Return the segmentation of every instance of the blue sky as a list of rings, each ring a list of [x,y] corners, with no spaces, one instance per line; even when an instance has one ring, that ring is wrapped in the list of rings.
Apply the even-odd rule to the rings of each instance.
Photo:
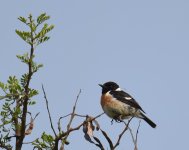
[[[189,61],[189,17],[188,1],[165,0],[153,1],[148,0],[136,1],[121,0],[117,1],[111,0],[78,0],[48,1],[42,0],[26,1],[22,0],[18,1],[7,1],[1,1],[0,10],[0,16],[1,20],[0,31],[1,50],[0,69],[0,80],[5,82],[9,75],[16,75],[19,77],[26,71],[26,67],[17,60],[15,55],[24,53],[29,48],[15,33],[15,29],[26,29],[17,19],[20,16],[27,16],[31,12],[35,17],[44,12],[52,17],[48,22],[55,25],[55,29],[50,33],[51,39],[46,43],[38,47],[36,51],[36,61],[44,64],[44,67],[32,78],[32,87],[39,89],[40,93],[36,98],[38,104],[30,110],[34,113],[40,112],[40,116],[36,119],[35,126],[32,134],[26,138],[25,142],[32,141],[44,131],[52,133],[50,126],[41,88],[41,82],[45,87],[49,101],[50,108],[55,126],[60,116],[70,113],[75,99],[80,88],[82,91],[77,108],[77,112],[81,114],[89,114],[94,116],[102,112],[100,104],[99,105],[101,90],[98,84],[111,80],[117,82],[120,86],[131,94],[140,104],[150,118],[157,123],[157,128],[153,129],[142,121],[138,138],[138,146],[140,150],[151,149],[155,150],[164,149],[186,149],[188,140],[189,113],[188,108],[189,71],[188,67]],[[81,130],[72,134],[69,139],[71,143],[66,149],[96,149],[96,147],[84,140],[82,131]],[[116,124],[111,125],[110,120],[107,116],[102,116],[98,121],[111,137],[116,137],[120,132],[124,125]],[[134,149],[130,135],[127,133],[118,149]],[[136,131],[138,120],[136,119],[132,121],[131,128]],[[74,124],[75,126],[82,120],[76,120]],[[24,149],[32,148],[25,145]],[[62,125],[66,124],[66,119]]]

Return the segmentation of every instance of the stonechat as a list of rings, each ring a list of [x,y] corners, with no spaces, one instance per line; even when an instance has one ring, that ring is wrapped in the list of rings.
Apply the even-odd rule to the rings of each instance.
[[[102,88],[101,104],[102,108],[104,111],[108,116],[116,121],[122,121],[123,119],[127,119],[133,117],[135,117],[140,118],[144,120],[153,128],[157,127],[155,126],[157,125],[146,116],[144,111],[134,98],[130,95],[121,89],[117,83],[113,82],[107,82],[102,85],[103,84],[99,84]]]

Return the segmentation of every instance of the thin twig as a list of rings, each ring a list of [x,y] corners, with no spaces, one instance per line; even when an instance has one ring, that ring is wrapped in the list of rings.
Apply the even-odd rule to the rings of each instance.
[[[76,99],[75,102],[74,107],[73,105],[73,109],[71,115],[70,120],[67,126],[67,130],[69,130],[72,122],[74,118],[75,114],[75,112],[78,100],[81,93],[81,89],[80,89]]]
[[[140,126],[141,121],[140,119],[139,124],[137,130],[135,140],[135,144],[134,142],[135,147],[134,150],[138,150],[137,144],[138,138],[138,134]]]
[[[60,120],[69,116],[73,114],[71,113],[68,114],[59,118]],[[75,112],[74,116],[83,117],[85,118],[87,116],[85,115],[76,114]]]
[[[71,115],[69,122],[67,126],[67,131],[69,131],[73,120],[75,116],[75,112],[78,100],[81,93],[81,89],[80,89],[75,101]],[[67,134],[64,139],[66,141],[69,134]],[[64,148],[64,145],[63,146]]]
[[[37,113],[34,118],[32,117],[31,113],[27,112],[31,115],[30,116],[33,120],[34,122],[35,120],[40,113],[40,112]],[[30,125],[30,124],[29,122],[26,126]]]
[[[59,132],[61,132],[61,126],[60,121],[65,118],[73,114],[71,113],[68,114],[59,118],[58,123],[57,122],[58,126]],[[87,115],[83,115],[77,114],[75,112],[74,116],[75,118],[75,116],[85,118],[87,117]]]
[[[75,102],[74,106],[73,107],[72,113],[69,114],[64,117],[66,117],[70,115],[71,115],[70,119],[67,126],[67,131],[65,133],[68,133],[66,134],[60,138],[59,139],[60,136],[61,131],[62,133],[61,128],[60,121],[62,118],[62,117],[59,118],[58,125],[59,135],[57,138],[56,136],[54,150],[58,150],[58,143],[61,138],[64,137],[64,141],[66,141],[68,136],[69,136],[70,131],[69,133],[68,131],[72,130],[70,129],[73,119],[74,119],[75,109],[76,111],[77,102],[81,93],[81,89],[80,89],[76,99]],[[61,146],[63,147],[64,150],[64,144],[63,142]],[[64,135],[64,131],[63,133]]]
[[[42,83],[42,88],[44,96],[46,102],[46,106],[48,113],[51,126],[51,128],[53,131],[55,136],[57,136],[57,135],[53,126],[52,120],[49,108],[48,103],[48,102],[45,91]]]
[[[128,130],[129,129],[132,139],[132,140],[135,145],[135,139],[131,128],[129,126]]]
[[[134,117],[130,118],[127,124],[124,122],[125,126],[126,125],[124,129],[120,134],[116,143],[113,148],[113,150],[118,146],[122,137],[128,128],[130,123],[133,118]]]
[[[138,134],[140,126],[141,120],[139,120],[139,125],[138,125],[135,137],[134,136],[133,132],[131,128],[128,128],[130,132],[134,146],[134,150],[138,150],[137,146]]]
[[[37,140],[34,140],[30,142],[23,142],[23,144],[30,144],[36,141]]]

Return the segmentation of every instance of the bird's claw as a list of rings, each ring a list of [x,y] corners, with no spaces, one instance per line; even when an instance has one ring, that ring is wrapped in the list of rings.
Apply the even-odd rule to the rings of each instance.
[[[120,123],[124,121],[121,119],[121,115],[117,117],[114,117],[111,121],[111,125],[112,125],[114,120],[118,123]]]

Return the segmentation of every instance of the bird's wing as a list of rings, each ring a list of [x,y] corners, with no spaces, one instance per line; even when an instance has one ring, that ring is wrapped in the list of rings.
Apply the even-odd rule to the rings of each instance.
[[[132,96],[127,93],[123,91],[110,91],[110,94],[114,96],[113,97],[122,102],[135,108],[139,109],[145,113],[143,109],[141,107]]]

